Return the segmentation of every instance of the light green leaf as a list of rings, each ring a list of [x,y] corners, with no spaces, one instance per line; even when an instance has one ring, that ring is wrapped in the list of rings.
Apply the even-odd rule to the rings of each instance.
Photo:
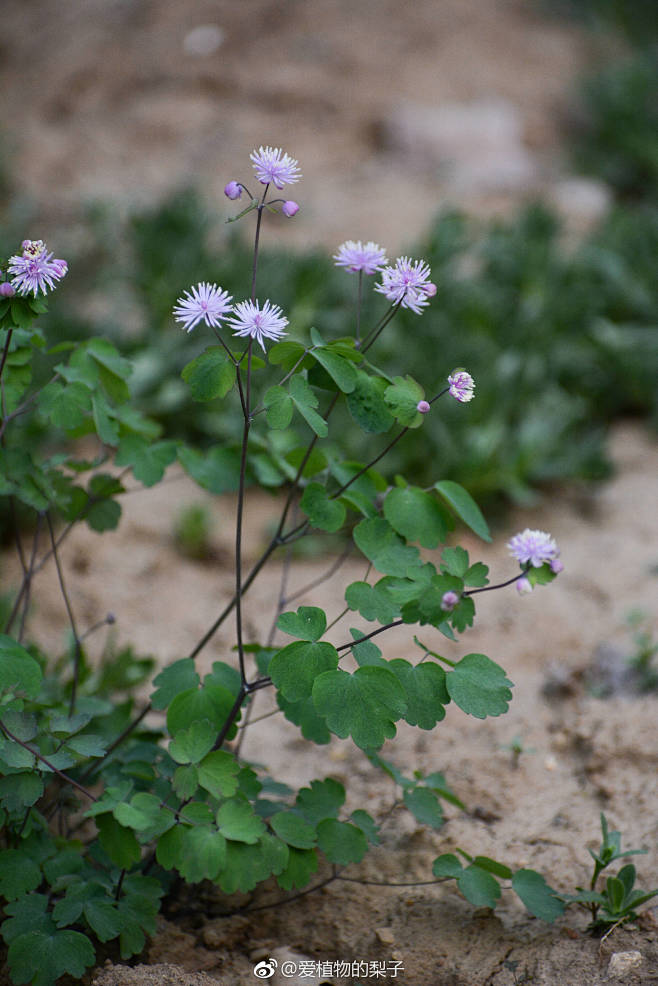
[[[278,651],[269,663],[269,673],[275,685],[289,702],[297,702],[307,698],[311,694],[314,682],[318,675],[336,668],[339,660],[338,653],[332,645],[326,642],[311,642],[297,641]]]
[[[323,634],[327,625],[326,614],[321,608],[301,606],[296,613],[288,612],[281,614],[277,621],[277,627],[285,633],[305,641],[317,641]]]
[[[237,775],[239,770],[239,765],[230,753],[218,749],[207,754],[197,768],[199,784],[214,797],[229,797],[237,791],[238,785]]]
[[[223,347],[219,346],[208,346],[206,350],[184,367],[181,374],[182,378],[189,385],[193,400],[203,402],[225,397],[236,382],[236,370]]]
[[[323,348],[315,348],[310,352],[313,357],[324,369],[343,393],[349,394],[355,389],[357,381],[357,372],[350,362],[329,349]]]
[[[180,446],[178,450],[178,458],[186,472],[203,488],[212,493],[218,494],[237,491],[239,487],[240,463],[239,455],[233,450],[217,446],[207,451],[201,452],[188,446]]]
[[[360,862],[366,854],[368,847],[368,841],[363,831],[352,824],[329,818],[320,822],[317,828],[318,840],[318,847],[324,854],[330,862],[339,865],[347,865],[354,862]]]
[[[251,844],[257,843],[265,831],[265,826],[262,820],[256,816],[250,803],[245,800],[233,799],[224,802],[219,808],[216,815],[216,822],[219,829],[226,839]]]
[[[391,599],[381,579],[376,585],[372,586],[365,582],[355,582],[348,586],[345,593],[345,599],[350,609],[358,611],[363,618],[369,621],[377,621],[383,625],[391,622],[400,615],[399,606]]]
[[[314,827],[292,811],[282,811],[274,814],[270,819],[270,825],[277,836],[288,845],[300,849],[310,849],[316,845],[316,832]]]
[[[403,802],[419,823],[438,830],[444,823],[442,810],[436,794],[427,788],[423,787],[417,787],[403,791]]]
[[[404,427],[417,428],[422,424],[424,416],[417,411],[417,404],[425,397],[423,389],[410,375],[404,377],[398,376],[394,377],[393,384],[387,387],[384,394],[387,405],[399,423]]]
[[[120,441],[115,460],[118,466],[131,466],[133,474],[137,480],[147,487],[153,486],[163,478],[166,469],[176,458],[178,447],[176,441],[162,441],[153,443],[135,433],[129,433]]]
[[[292,419],[294,406],[291,398],[287,391],[281,386],[276,385],[270,388],[264,395],[264,405],[266,409],[266,416],[268,424],[271,428],[279,430],[287,428]]]
[[[382,746],[385,740],[393,737],[396,732],[394,723],[406,713],[406,702],[403,689],[395,675],[387,669],[375,666],[360,667],[352,674],[339,670],[328,671],[318,677],[313,686],[313,700],[318,712],[325,717],[330,731],[342,738],[351,735],[355,743],[363,749],[376,749]]]
[[[507,679],[503,670],[485,655],[474,653],[465,656],[446,676],[446,687],[451,698],[464,712],[482,720],[488,716],[496,716],[506,713],[512,697],[511,689],[514,684]]]
[[[380,517],[362,520],[354,529],[353,537],[357,546],[379,572],[386,575],[399,576],[406,576],[409,569],[421,565],[421,560],[417,548],[405,544],[385,519]]]
[[[235,696],[227,689],[215,684],[204,685],[201,689],[189,689],[178,694],[170,703],[167,713],[167,725],[170,735],[175,736],[179,731],[188,727],[196,720],[208,719],[219,730],[229,714],[235,701]],[[234,723],[229,738],[235,734],[236,727]]]
[[[384,516],[398,534],[402,535],[406,540],[416,542],[428,548],[436,548],[438,544],[444,542],[448,534],[448,523],[444,510],[433,496],[414,486],[408,486],[404,488],[393,488],[384,499],[383,510]]]
[[[357,378],[355,388],[347,397],[348,408],[355,422],[367,433],[376,434],[387,432],[394,422],[394,418],[387,406],[384,396],[388,384],[380,378],[371,376],[362,370],[356,370]]]
[[[112,410],[107,400],[101,391],[97,391],[93,394],[92,401],[92,410],[94,422],[97,434],[103,443],[112,446],[117,446],[119,439],[119,433],[117,424],[112,415]]]
[[[487,542],[491,542],[491,536],[486,522],[478,506],[468,492],[458,484],[452,481],[444,480],[433,484],[436,490],[452,508],[464,523],[480,537]]]
[[[455,854],[443,854],[434,860],[432,869],[433,875],[439,878],[457,878],[463,873],[463,865]]]
[[[296,408],[319,438],[325,438],[328,433],[328,426],[322,417],[314,410],[319,402],[317,397],[309,385],[299,374],[291,378],[289,385],[289,391]]]
[[[35,698],[39,692],[42,680],[42,672],[38,663],[24,647],[5,634],[0,634],[0,691],[17,692],[31,698]]]
[[[195,664],[192,659],[186,658],[174,662],[158,674],[154,679],[153,684],[157,686],[151,697],[151,704],[154,709],[159,710],[166,708],[173,699],[181,692],[196,687],[201,679],[195,669]]]
[[[321,483],[311,482],[305,489],[300,502],[301,509],[308,517],[312,526],[317,529],[332,533],[337,531],[343,526],[346,516],[346,509],[343,503],[329,497],[326,489]]]
[[[390,669],[400,681],[405,691],[407,706],[405,718],[409,724],[427,730],[433,729],[437,723],[445,718],[445,706],[449,703],[450,697],[446,688],[446,673],[436,662],[426,661],[415,666],[402,659],[395,659],[387,663]]]
[[[217,737],[218,727],[205,718],[192,722],[189,727],[178,732],[169,745],[170,756],[179,764],[198,764],[212,748]]]

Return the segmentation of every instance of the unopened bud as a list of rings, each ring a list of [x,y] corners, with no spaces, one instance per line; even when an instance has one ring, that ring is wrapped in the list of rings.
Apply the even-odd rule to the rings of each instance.
[[[437,292],[437,285],[432,282],[428,282],[424,285],[423,290],[427,297],[434,297]]]
[[[564,570],[564,566],[560,559],[556,558],[550,562],[550,567],[552,572],[557,575]]]
[[[292,217],[298,212],[300,207],[295,201],[291,200],[285,200],[282,206],[282,213],[288,217]]]
[[[425,400],[420,400],[417,405],[417,411],[423,414],[427,414],[430,410],[430,404]]]
[[[224,189],[224,193],[229,199],[234,200],[239,199],[242,194],[242,187],[237,181],[233,180],[226,185]]]
[[[533,587],[529,580],[525,577],[522,577],[517,580],[516,585],[517,591],[520,595],[524,595],[529,593],[533,591]]]
[[[0,297],[5,298],[10,298],[14,296],[16,292],[13,286],[8,280],[4,282],[0,283]]]
[[[443,611],[448,612],[452,611],[459,602],[459,597],[457,593],[453,591],[448,591],[443,594],[440,606]]]

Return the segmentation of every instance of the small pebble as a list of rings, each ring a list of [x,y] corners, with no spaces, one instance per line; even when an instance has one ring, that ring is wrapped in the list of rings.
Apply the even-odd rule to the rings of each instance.
[[[642,961],[642,953],[636,950],[631,951],[616,952],[611,955],[607,971],[609,977],[615,977],[620,978],[624,976],[641,965]]]
[[[395,942],[395,935],[392,928],[388,927],[381,927],[375,929],[376,936],[381,943],[385,945],[393,945]]]

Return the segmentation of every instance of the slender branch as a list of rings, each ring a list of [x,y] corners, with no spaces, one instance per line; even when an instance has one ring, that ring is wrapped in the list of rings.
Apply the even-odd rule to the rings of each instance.
[[[343,650],[349,649],[385,631],[402,624],[406,621],[399,619],[384,626],[378,628],[368,634],[341,645],[335,649],[339,652]]]
[[[43,763],[56,775],[79,791],[86,797],[93,802],[98,800],[93,794],[72,778],[57,768],[45,757],[31,746],[14,735],[6,725],[0,719],[0,729],[12,740],[17,743],[31,754],[38,760]]]
[[[520,573],[509,579],[503,582],[481,588],[477,588],[463,591],[461,595],[464,597],[470,596],[478,593],[490,591],[504,587],[505,587],[516,582],[530,571],[531,565],[527,565]]]
[[[93,775],[100,766],[110,755],[137,727],[151,710],[153,705],[149,702],[142,711],[121,733],[106,750],[102,757],[95,759],[86,769],[81,776],[83,780]]]
[[[289,595],[285,597],[284,606],[289,604],[331,578],[342,566],[351,554],[352,546],[351,542],[348,542],[341,555],[335,560],[327,571],[322,575],[316,578]]]
[[[2,357],[0,359],[0,380],[2,376],[8,355],[11,342],[14,330],[14,328],[12,327],[7,330],[7,334],[5,342],[3,349]]]
[[[74,669],[71,696],[69,706],[69,716],[73,715],[76,702],[80,663],[82,654],[81,641],[77,629],[73,612],[66,588],[55,540],[51,517],[48,511],[46,516],[57,574],[60,587],[74,639]]]

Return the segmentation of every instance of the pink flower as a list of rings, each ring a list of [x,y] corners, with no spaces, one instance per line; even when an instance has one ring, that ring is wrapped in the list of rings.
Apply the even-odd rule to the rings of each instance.
[[[286,334],[283,330],[288,323],[287,319],[283,316],[280,307],[272,304],[267,299],[261,310],[259,302],[243,301],[236,305],[234,311],[235,317],[226,320],[233,327],[235,336],[248,337],[257,340],[261,347],[265,350],[264,339],[277,341]]]
[[[24,240],[21,246],[23,251],[21,256],[16,255],[9,258],[7,271],[14,289],[21,295],[32,293],[36,296],[41,292],[45,295],[48,290],[53,290],[57,282],[65,276],[68,270],[68,264],[62,259],[53,259],[53,252],[48,252],[45,243],[41,240]]]
[[[551,562],[558,558],[560,552],[553,537],[545,532],[527,528],[522,532],[518,533],[508,542],[507,546],[511,554],[523,565],[530,563],[533,567],[540,567],[547,562]]]
[[[239,199],[242,194],[242,187],[237,181],[233,180],[226,184],[224,189],[224,193],[229,199],[234,200]]]
[[[423,414],[427,414],[430,410],[430,404],[425,400],[420,400],[417,405],[417,411]]]
[[[282,213],[288,217],[292,217],[298,212],[300,207],[295,201],[291,200],[285,200],[282,206]]]
[[[457,371],[448,377],[449,393],[458,401],[463,403],[469,401],[473,398],[474,394],[475,383],[471,375],[465,371]]]
[[[177,304],[173,311],[175,321],[180,322],[188,333],[194,329],[199,322],[204,321],[206,325],[216,328],[220,326],[220,320],[233,310],[232,297],[225,291],[216,285],[205,282],[201,282],[176,300]]]
[[[263,185],[273,183],[277,189],[282,189],[285,184],[296,183],[301,176],[297,161],[279,148],[265,147],[261,146],[258,151],[253,151],[250,156],[256,176]]]
[[[372,241],[368,241],[365,245],[360,241],[347,240],[339,246],[337,254],[333,257],[336,266],[344,267],[347,271],[356,273],[361,272],[371,276],[386,265],[387,259],[384,249]]]
[[[520,577],[516,582],[516,588],[519,595],[524,595],[529,593],[533,591],[533,587],[527,577]]]
[[[440,606],[443,611],[448,612],[452,611],[456,607],[459,602],[459,597],[457,593],[453,591],[448,591],[443,594]]]
[[[408,257],[399,257],[394,267],[389,266],[382,268],[382,282],[374,286],[375,290],[385,295],[388,300],[411,310],[417,314],[422,314],[422,310],[428,303],[428,298],[432,292],[436,293],[436,288],[429,280],[431,272],[429,267],[423,260],[413,261]]]

